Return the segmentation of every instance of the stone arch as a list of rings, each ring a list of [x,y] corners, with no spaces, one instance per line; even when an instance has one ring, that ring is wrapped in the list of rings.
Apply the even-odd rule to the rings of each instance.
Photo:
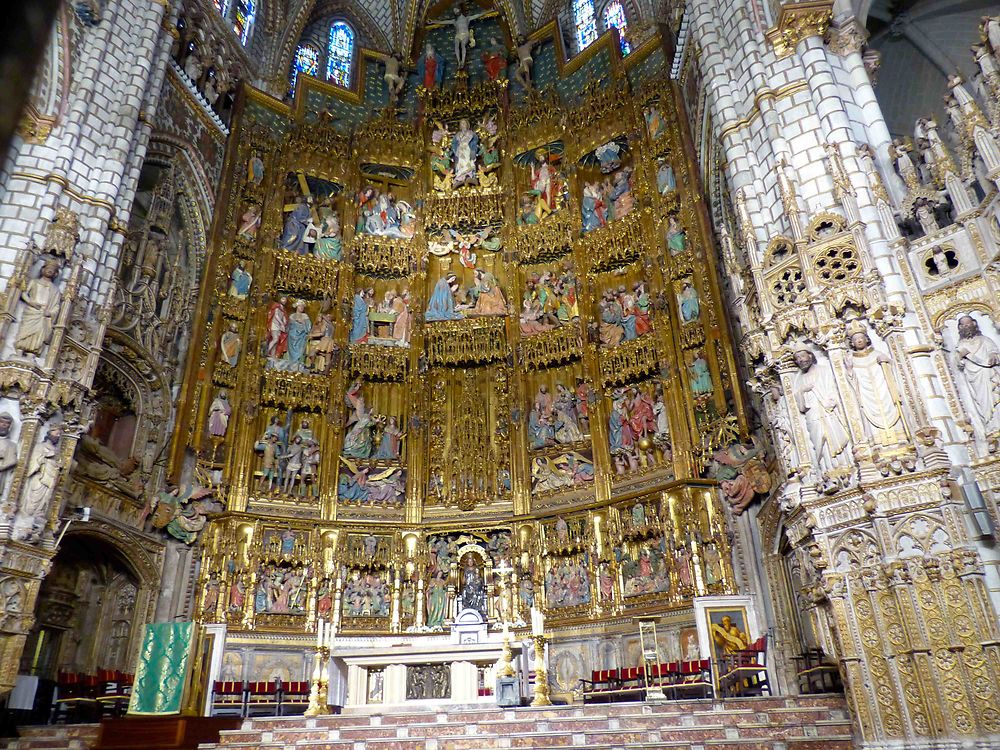
[[[892,549],[894,554],[901,558],[925,555],[931,555],[951,548],[951,536],[941,519],[920,513],[911,515],[895,527],[892,534]]]
[[[103,520],[96,519],[70,527],[41,586],[35,609],[35,624],[29,636],[25,653],[34,655],[33,669],[44,676],[54,676],[57,670],[84,671],[90,673],[99,668],[129,670],[140,647],[144,625],[152,620],[161,580],[162,543]]]
[[[848,572],[881,561],[881,549],[876,539],[869,532],[853,529],[846,532],[836,539],[831,548],[831,569],[835,572]]]

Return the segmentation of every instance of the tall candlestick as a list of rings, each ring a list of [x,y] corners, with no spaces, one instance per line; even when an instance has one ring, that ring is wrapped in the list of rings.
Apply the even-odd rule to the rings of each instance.
[[[317,648],[322,648],[324,644],[324,640],[325,622],[324,618],[319,618],[317,622]]]

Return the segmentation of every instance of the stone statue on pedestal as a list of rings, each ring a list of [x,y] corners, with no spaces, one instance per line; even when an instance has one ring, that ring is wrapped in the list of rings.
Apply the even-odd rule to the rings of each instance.
[[[59,445],[61,438],[61,427],[50,427],[33,454],[13,523],[12,538],[17,541],[33,542],[38,540],[45,528],[51,499],[55,491],[60,472]]]
[[[828,368],[819,365],[816,355],[808,348],[801,348],[792,355],[799,372],[794,377],[792,386],[796,405],[804,420],[813,450],[813,459],[820,474],[824,478],[832,472],[847,469],[851,463],[850,438],[845,423],[836,385]]]
[[[60,307],[61,294],[55,281],[59,273],[59,263],[53,259],[45,263],[39,272],[38,277],[30,281],[21,296],[24,307],[14,344],[14,348],[21,353],[38,354],[44,345],[49,342],[53,326]]]

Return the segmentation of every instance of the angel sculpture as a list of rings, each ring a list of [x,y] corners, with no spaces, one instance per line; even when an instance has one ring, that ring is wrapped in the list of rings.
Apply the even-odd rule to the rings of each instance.
[[[221,504],[214,500],[205,500],[214,493],[214,489],[201,487],[194,485],[182,485],[165,492],[161,492],[151,500],[151,524],[154,529],[163,529],[166,533],[188,545],[194,544],[200,532],[207,523],[209,514],[222,511]]]

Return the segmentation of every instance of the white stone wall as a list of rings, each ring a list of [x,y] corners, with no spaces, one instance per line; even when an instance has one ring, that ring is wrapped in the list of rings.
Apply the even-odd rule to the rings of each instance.
[[[127,225],[135,185],[149,135],[148,119],[157,99],[171,40],[164,28],[165,4],[151,0],[110,2],[99,25],[82,29],[71,72],[66,114],[42,143],[31,143],[15,138],[0,174],[0,289],[9,280],[17,251],[32,242],[43,245],[44,234],[58,207],[65,206],[80,214],[82,239],[77,249],[86,258],[80,295],[94,307],[105,300],[123,240],[120,230]]]

